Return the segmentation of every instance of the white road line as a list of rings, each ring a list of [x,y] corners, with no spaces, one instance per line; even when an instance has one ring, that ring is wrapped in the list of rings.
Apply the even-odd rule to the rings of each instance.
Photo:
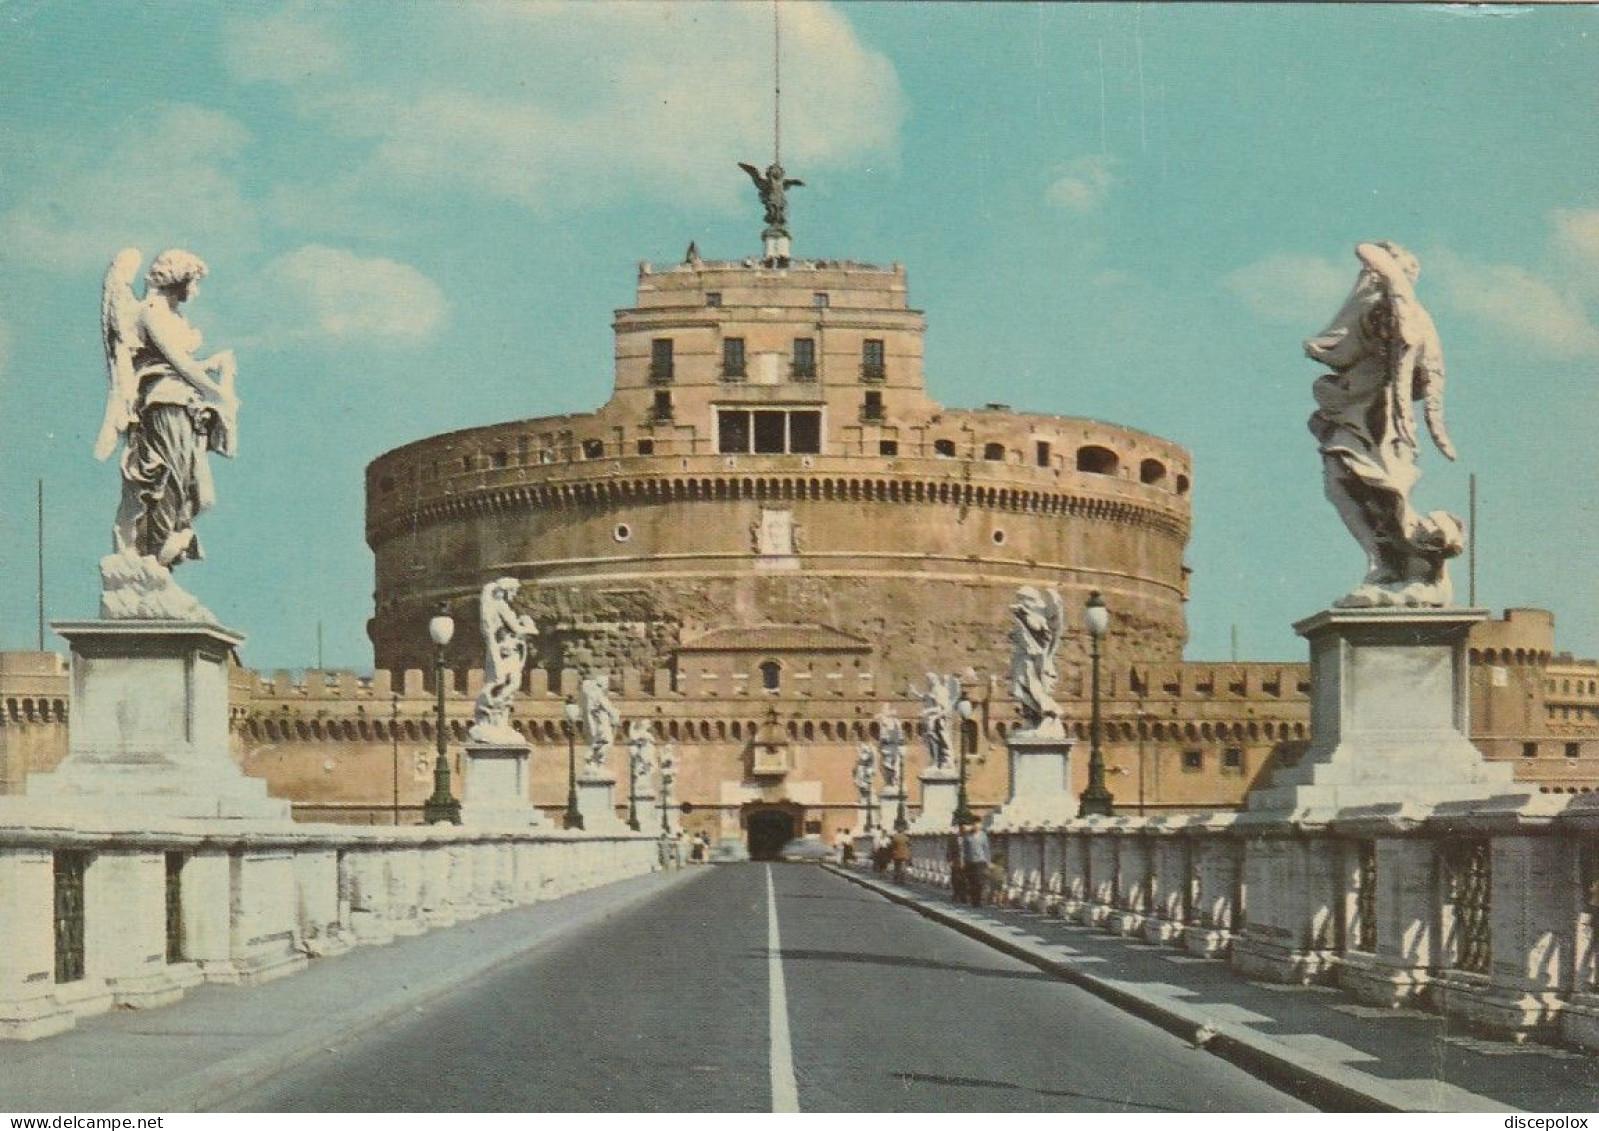
[[[774,1113],[800,1112],[793,1062],[785,983],[781,959],[781,945],[774,887],[770,867],[765,865],[768,917],[769,1023],[771,1108]]]

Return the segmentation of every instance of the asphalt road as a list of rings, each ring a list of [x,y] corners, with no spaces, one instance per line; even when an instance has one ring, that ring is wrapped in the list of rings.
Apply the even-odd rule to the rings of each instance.
[[[527,953],[484,978],[233,1098],[225,1109],[243,1111],[876,1111],[1302,1111],[1310,1108],[1241,1071],[1095,998],[811,865],[740,864],[709,868],[700,878]]]

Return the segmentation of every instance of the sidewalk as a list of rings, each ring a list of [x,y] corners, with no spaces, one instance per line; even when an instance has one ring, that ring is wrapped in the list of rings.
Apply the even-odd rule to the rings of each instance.
[[[542,944],[573,933],[710,870],[697,868],[647,875],[473,920],[464,924],[313,962],[304,972],[254,987],[202,985],[171,1006],[145,1011],[118,1011],[82,1020],[74,1030],[35,1042],[0,1042],[0,1111],[17,1114],[194,1112],[276,1072],[314,1056],[407,1011],[422,1011],[429,1001]]]
[[[895,886],[865,872],[833,867],[836,873],[1017,958],[1066,979],[1316,1105],[1332,1111],[1479,1112],[1527,1111],[1553,1115],[1599,1111],[1599,1059],[1573,1050],[1481,1038],[1437,1015],[1409,1008],[1389,1009],[1364,1006],[1333,988],[1286,986],[1248,981],[1224,963],[1041,915],[1000,907],[975,908],[953,905],[945,891],[919,885]]]

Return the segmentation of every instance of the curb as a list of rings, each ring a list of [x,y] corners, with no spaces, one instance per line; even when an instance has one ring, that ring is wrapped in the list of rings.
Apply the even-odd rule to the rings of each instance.
[[[830,864],[831,872],[990,947],[1080,987],[1120,1009],[1153,1024],[1327,1112],[1438,1113],[1413,1092],[1338,1063],[1296,1050],[1241,1025],[1210,1020],[1202,1012],[1142,995],[1124,983],[1091,974],[1044,951],[1041,947],[1003,936],[993,925],[931,902],[907,890],[894,887]],[[1475,1111],[1518,1111],[1481,1096],[1483,1106]]]
[[[560,919],[513,942],[484,953],[477,960],[446,966],[443,974],[426,985],[403,984],[389,994],[367,1000],[358,1009],[341,1013],[336,1019],[307,1026],[168,1083],[147,1089],[125,1100],[123,1111],[211,1112],[274,1075],[297,1066],[329,1048],[361,1036],[405,1014],[419,1011],[431,1002],[570,933],[591,926],[664,890],[664,884],[645,888],[619,903],[603,905],[575,917]],[[683,868],[674,875],[658,873],[668,884],[680,883],[709,871]],[[509,910],[501,913],[560,903],[560,898]],[[359,948],[338,957],[349,957],[369,948]],[[587,890],[602,891],[610,884]]]

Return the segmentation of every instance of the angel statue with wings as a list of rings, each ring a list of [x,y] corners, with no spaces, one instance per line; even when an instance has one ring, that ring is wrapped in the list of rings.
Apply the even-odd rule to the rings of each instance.
[[[203,556],[192,525],[196,515],[213,505],[215,493],[207,458],[210,451],[231,458],[236,452],[235,358],[230,350],[200,358],[201,335],[182,314],[181,305],[196,295],[207,265],[191,252],[171,248],[157,255],[146,272],[143,297],[134,292],[134,282],[143,255],[132,247],[116,254],[103,285],[102,324],[110,383],[104,421],[94,449],[96,458],[104,461],[123,442],[120,464],[124,487],[113,530],[115,554],[151,558],[165,569]]]
[[[580,682],[579,695],[582,712],[587,725],[590,744],[590,752],[587,759],[587,770],[592,775],[603,775],[621,715],[610,700],[607,674],[597,673],[589,675]]]
[[[951,758],[950,721],[960,697],[962,686],[960,677],[955,675],[943,676],[930,672],[927,675],[928,685],[924,692],[911,688],[911,695],[922,700],[921,716],[923,727],[923,737],[928,753],[928,770],[949,771]]]
[[[1423,515],[1412,508],[1408,497],[1418,477],[1418,446],[1414,402],[1422,402],[1425,425],[1439,451],[1450,461],[1457,457],[1443,420],[1444,369],[1440,342],[1433,321],[1415,295],[1420,262],[1407,249],[1390,242],[1361,243],[1355,251],[1363,266],[1353,289],[1329,327],[1303,345],[1307,356],[1332,370],[1317,379],[1312,390],[1318,407],[1308,422],[1322,455],[1325,493],[1368,558],[1368,572],[1362,584],[1334,604],[1341,607],[1440,607],[1453,603],[1445,562],[1465,548],[1463,523],[1443,510]]]
[[[765,211],[765,221],[769,228],[786,231],[787,217],[786,193],[789,188],[804,186],[804,180],[786,177],[784,168],[774,160],[763,175],[755,165],[740,162],[739,166],[748,174],[756,188]]]
[[[486,584],[480,594],[480,620],[485,649],[484,685],[474,705],[474,720],[468,733],[476,742],[520,745],[525,741],[510,724],[512,700],[521,683],[529,652],[529,637],[537,636],[537,627],[529,616],[517,613],[512,604],[521,587],[518,579],[505,577]]]
[[[1027,730],[1034,731],[1060,728],[1061,707],[1052,694],[1058,678],[1057,656],[1065,623],[1064,607],[1058,591],[1025,586],[1018,591],[1010,607],[1012,656],[1010,672],[1011,690]]]

